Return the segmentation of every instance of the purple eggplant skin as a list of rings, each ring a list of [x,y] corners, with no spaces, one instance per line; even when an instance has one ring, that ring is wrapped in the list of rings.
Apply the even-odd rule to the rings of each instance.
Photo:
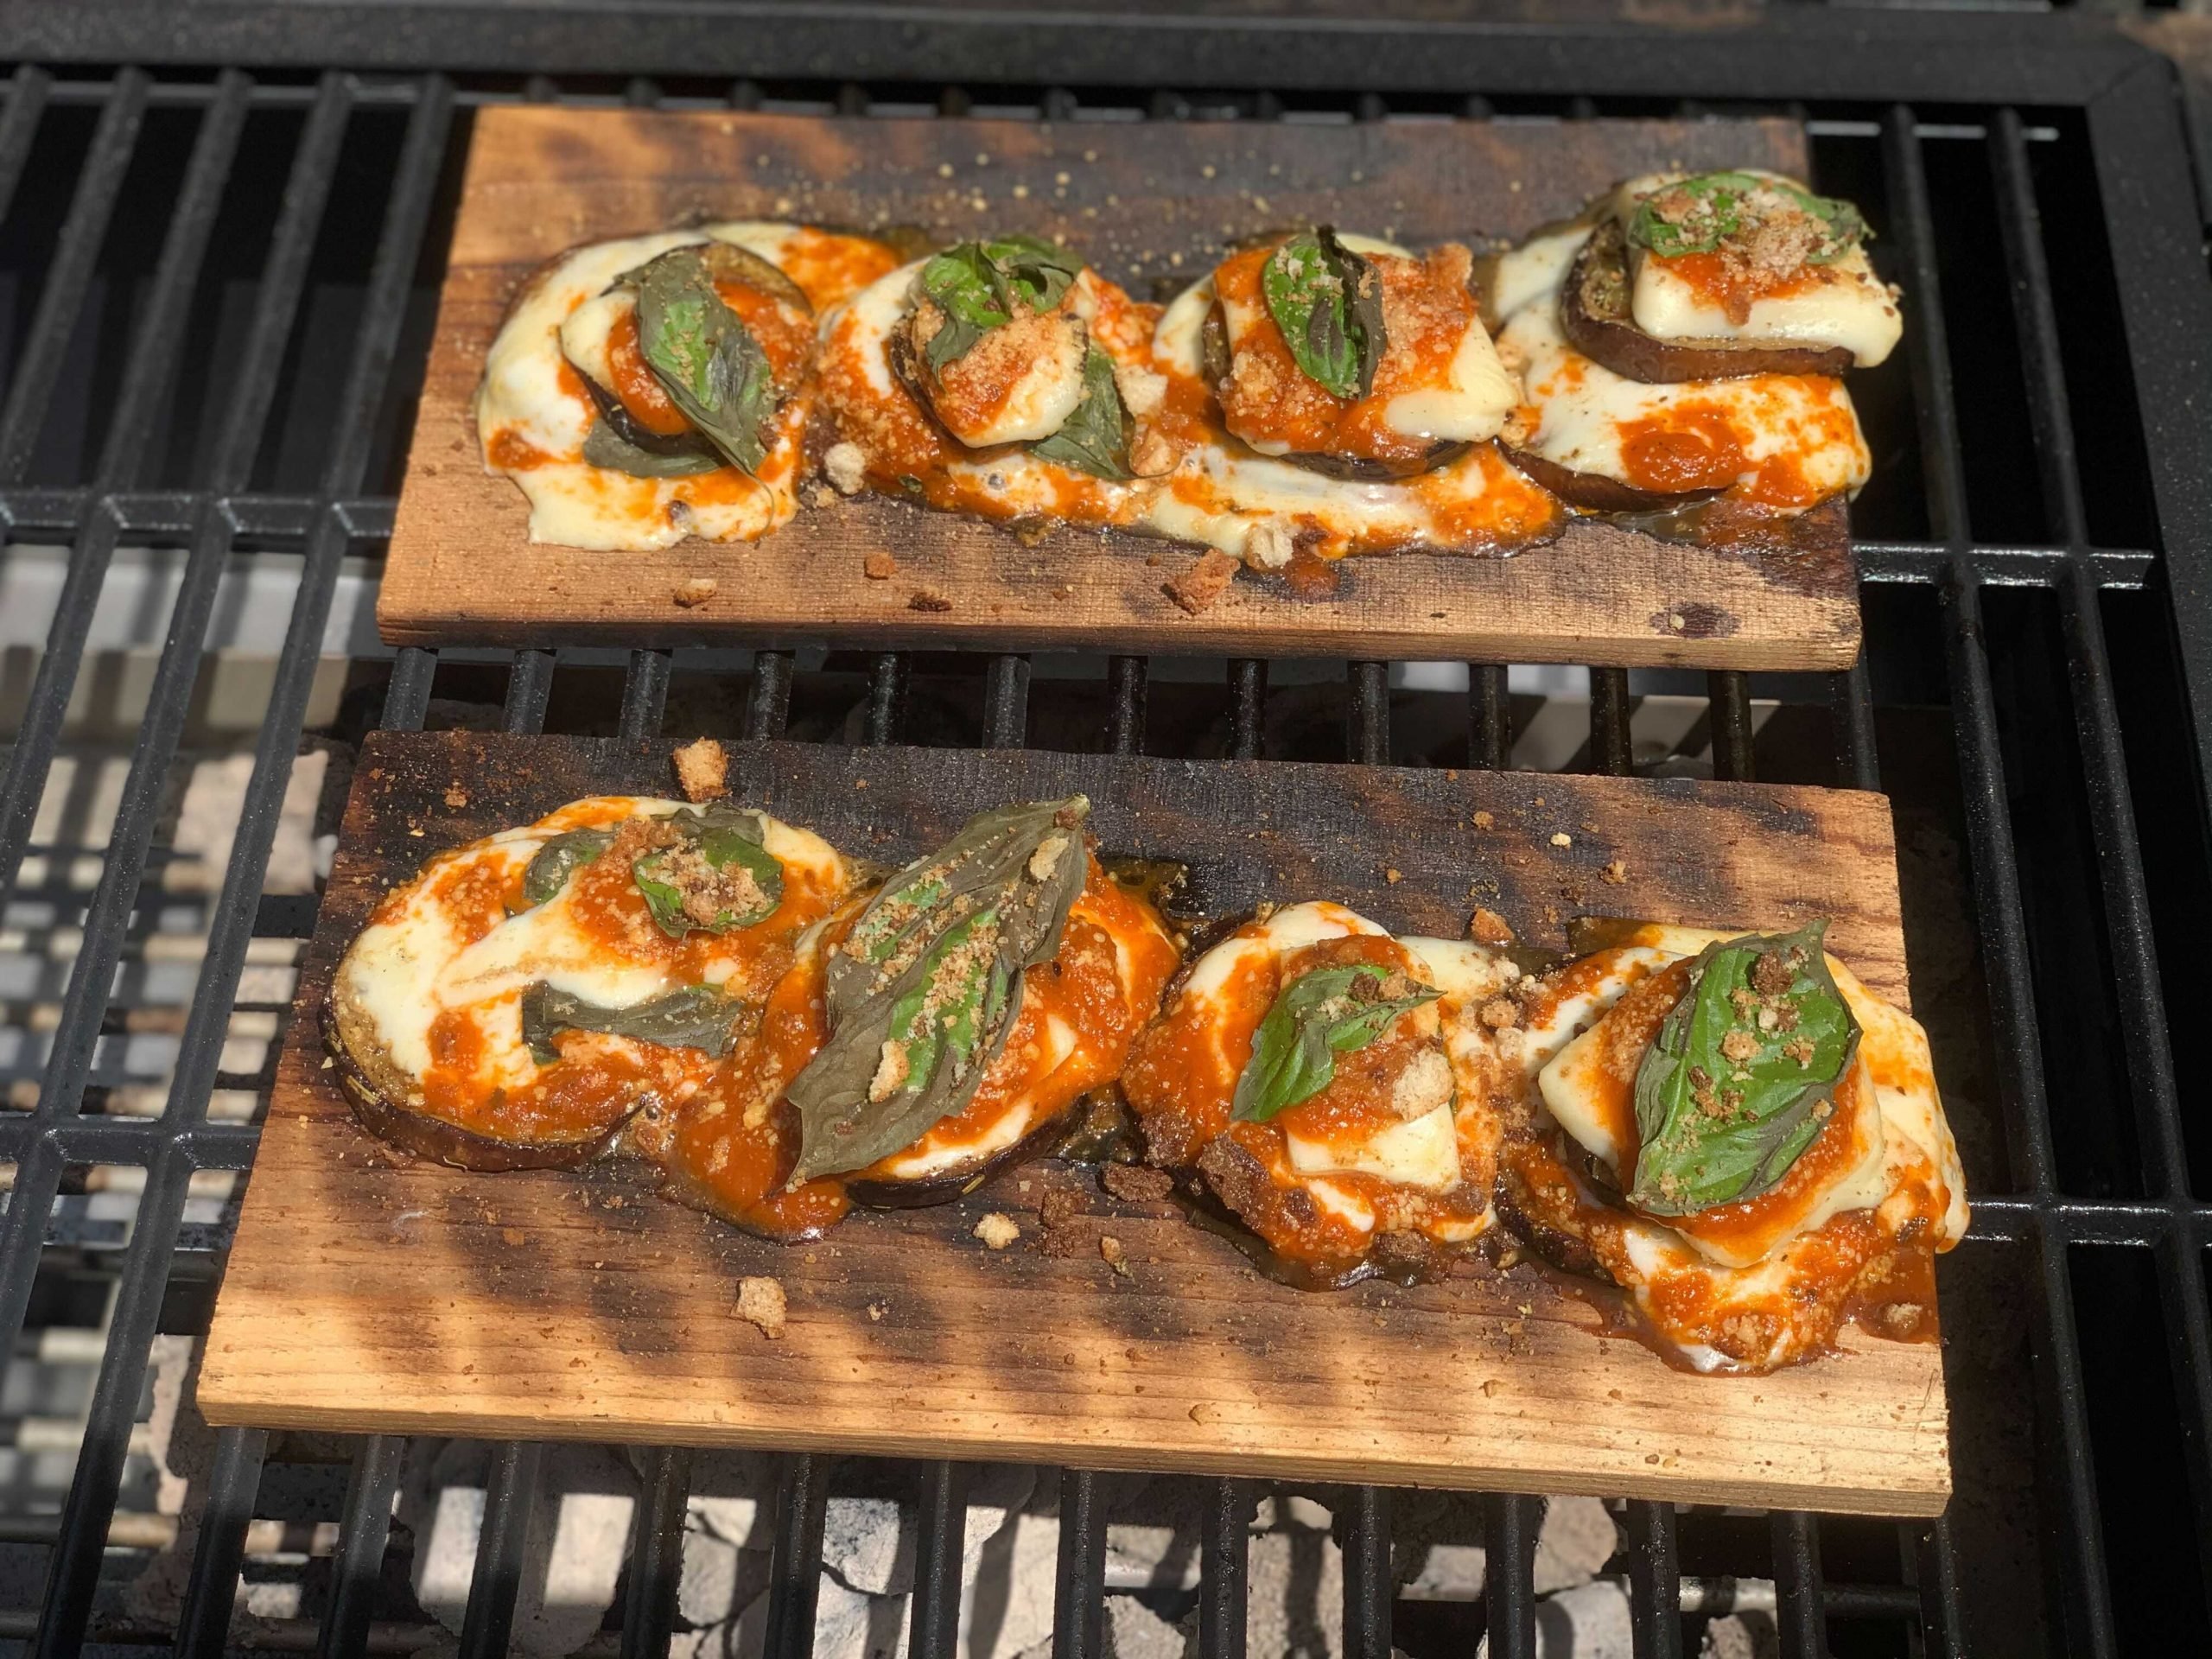
[[[346,1020],[334,1006],[325,1005],[321,1029],[340,1087],[358,1122],[376,1138],[416,1156],[460,1169],[486,1173],[546,1168],[575,1169],[595,1160],[609,1150],[633,1113],[626,1113],[609,1127],[585,1137],[513,1143],[456,1126],[404,1103],[396,1087],[397,1075],[378,1076],[390,1069],[373,1062],[365,1065],[345,1037]]]
[[[1616,374],[1645,384],[1676,384],[1771,374],[1840,376],[1853,365],[1849,349],[1720,340],[1663,341],[1643,332],[1630,316],[1625,237],[1618,219],[1610,218],[1599,224],[1572,264],[1560,299],[1561,333],[1577,351]]]
[[[1594,513],[1629,513],[1662,511],[1709,499],[1721,492],[1707,489],[1673,494],[1649,491],[1598,474],[1573,470],[1500,442],[1499,449],[1505,459],[1545,490],[1574,507]]]

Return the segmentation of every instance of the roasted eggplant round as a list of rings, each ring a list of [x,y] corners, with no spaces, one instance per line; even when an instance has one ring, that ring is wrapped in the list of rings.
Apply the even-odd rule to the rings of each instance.
[[[746,809],[614,796],[576,802],[545,819],[442,855],[385,898],[337,965],[322,1025],[341,1085],[364,1127],[411,1152],[467,1168],[573,1166],[604,1152],[639,1112],[671,1110],[707,1082],[728,1052],[744,1043],[804,930],[837,903],[849,880],[842,859],[817,836]]]
[[[1122,1084],[1154,1165],[1195,1175],[1216,1199],[1266,1245],[1294,1282],[1328,1287],[1379,1272],[1407,1281],[1437,1276],[1488,1230],[1501,1109],[1517,1093],[1522,1072],[1509,1053],[1517,969],[1504,956],[1465,942],[1396,938],[1338,905],[1310,902],[1276,911],[1237,930],[1192,963],[1133,1052]]]
[[[1660,339],[1644,332],[1632,318],[1625,229],[1617,216],[1601,219],[1574,259],[1560,296],[1560,327],[1569,343],[1592,360],[1625,378],[1645,383],[1670,383],[1722,379],[1756,374],[1840,375],[1853,365],[1853,353],[1847,347],[1797,345],[1763,339]]]

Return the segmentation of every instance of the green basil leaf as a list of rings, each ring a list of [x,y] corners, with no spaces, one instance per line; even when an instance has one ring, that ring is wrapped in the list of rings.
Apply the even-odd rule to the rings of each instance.
[[[1084,830],[1089,803],[1077,795],[1065,800],[1007,807],[977,816],[947,845],[894,874],[873,898],[829,960],[825,991],[829,1039],[787,1090],[801,1122],[801,1147],[791,1183],[860,1169],[912,1144],[938,1122],[964,1106],[995,1058],[1018,1011],[1022,975],[1057,954],[1071,905],[1088,878]]]
[[[1856,1054],[1860,1030],[1827,969],[1823,951],[1825,920],[1791,933],[1725,940],[1707,947],[1690,966],[1688,988],[1666,1018],[1638,1068],[1633,1091],[1641,1147],[1627,1200],[1649,1214],[1681,1216],[1756,1197],[1777,1185],[1832,1115],[1834,1089]]]
[[[1381,304],[1381,279],[1370,262],[1344,247],[1331,226],[1294,235],[1274,250],[1263,267],[1262,283],[1264,301],[1300,369],[1337,397],[1349,399],[1367,396],[1387,343]]]
[[[1092,346],[1086,354],[1082,398],[1057,432],[1028,446],[1032,456],[1110,480],[1125,480],[1133,475],[1127,466],[1132,423],[1119,391],[1110,356]]]
[[[1055,244],[1034,237],[1019,235],[989,240],[962,243],[930,257],[918,276],[919,292],[935,302],[945,317],[943,325],[929,341],[924,354],[930,371],[935,374],[968,353],[986,332],[1012,321],[1018,304],[1037,313],[1054,309],[1083,267],[1080,257]]]
[[[582,1030],[628,1038],[663,1046],[693,1047],[719,1058],[731,1047],[734,1024],[744,1005],[707,986],[690,986],[621,1009],[594,1004],[540,981],[525,988],[521,1000],[522,1036],[539,1065],[550,1065],[561,1057],[552,1039],[562,1030]]]
[[[717,471],[728,464],[718,453],[666,453],[647,449],[620,436],[604,417],[594,421],[582,445],[581,457],[586,464],[644,478],[677,478]]]
[[[762,845],[766,830],[758,814],[748,810],[716,806],[702,812],[682,810],[669,821],[683,837],[677,844],[646,854],[632,861],[632,876],[656,922],[671,937],[680,938],[695,930],[717,934],[763,921],[780,906],[784,887],[781,864]],[[694,914],[688,900],[698,893],[728,899],[706,920]]]
[[[1376,994],[1392,971],[1381,964],[1366,963],[1310,970],[1282,989],[1255,1033],[1251,1055],[1239,1076],[1233,1098],[1233,1119],[1262,1123],[1320,1092],[1334,1079],[1335,1055],[1363,1048],[1382,1035],[1401,1014],[1434,1001],[1441,993],[1425,986],[1407,995],[1389,999]]]
[[[525,906],[531,908],[547,902],[563,889],[575,872],[602,855],[614,841],[614,830],[607,828],[583,828],[556,835],[543,845],[525,869],[523,886]]]
[[[696,247],[681,247],[662,254],[624,278],[636,288],[639,352],[680,412],[714,444],[728,463],[753,474],[765,460],[778,400],[772,373],[759,341],[719,296],[708,258]]]
[[[1759,219],[1758,197],[1762,192],[1777,197],[1821,222],[1823,231],[1819,243],[1807,257],[1811,264],[1830,264],[1871,235],[1855,206],[1845,200],[1818,196],[1788,181],[1734,170],[1696,175],[1656,191],[1639,203],[1625,226],[1629,239],[1662,258],[1714,251]],[[1687,207],[1676,201],[1676,192],[1688,198]],[[1670,202],[1666,212],[1658,205],[1662,200]]]

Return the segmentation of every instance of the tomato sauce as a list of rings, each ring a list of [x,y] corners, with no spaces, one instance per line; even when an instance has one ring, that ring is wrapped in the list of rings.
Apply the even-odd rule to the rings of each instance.
[[[1761,300],[1787,296],[1820,287],[1830,274],[1821,267],[1805,264],[1770,270],[1716,251],[1665,257],[1649,253],[1643,255],[1690,289],[1700,303],[1723,312],[1738,327],[1748,322],[1752,306]]]

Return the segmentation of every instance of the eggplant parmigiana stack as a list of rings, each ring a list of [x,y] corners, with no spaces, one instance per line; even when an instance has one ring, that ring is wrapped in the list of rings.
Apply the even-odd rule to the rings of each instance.
[[[1179,957],[1155,908],[1107,874],[1087,844],[1088,803],[1080,796],[980,814],[948,845],[900,871],[865,902],[855,901],[811,933],[771,1000],[756,1042],[690,1100],[646,1150],[661,1161],[673,1196],[754,1230],[781,1237],[810,1236],[842,1217],[853,1201],[893,1208],[948,1200],[970,1192],[1006,1161],[1048,1148],[1084,1095],[1114,1083]]]
[[[1154,1164],[1197,1175],[1218,1201],[1262,1241],[1294,1281],[1327,1287],[1378,1271],[1404,1281],[1438,1277],[1491,1225],[1493,1179],[1501,1128],[1522,1073],[1500,1058],[1488,1024],[1519,976],[1510,960],[1468,942],[1395,937],[1344,906],[1322,901],[1281,908],[1243,926],[1192,964],[1160,1019],[1140,1039],[1122,1084]]]
[[[416,1154],[471,1169],[574,1166],[602,1153],[636,1115],[672,1112],[748,1040],[762,1005],[790,965],[799,938],[842,900],[852,880],[843,858],[816,835],[741,808],[610,796],[575,802],[543,820],[445,853],[385,897],[338,965],[326,1012],[326,1037],[355,1114],[375,1133]]]
[[[1509,1222],[1556,1265],[1620,1285],[1659,1340],[1695,1370],[1762,1372],[1821,1351],[1848,1318],[1881,1336],[1922,1340],[1935,1336],[1933,1258],[1962,1236],[1967,1219],[1961,1168],[1936,1090],[1926,1037],[1916,1021],[1878,998],[1822,950],[1823,924],[1784,935],[1739,935],[1649,925],[1523,987],[1516,1034],[1533,1083],[1505,1135],[1498,1196]]]
[[[1884,361],[1903,331],[1896,293],[1875,279],[1865,254],[1866,228],[1853,207],[1769,173],[1727,172],[1638,178],[1602,198],[1573,225],[1537,235],[1495,262],[1488,296],[1502,359],[1521,376],[1528,403],[1504,440],[1510,457],[1535,481],[1584,511],[1632,513],[1673,510],[1725,497],[1728,507],[1764,513],[1796,512],[1864,486],[1872,463],[1840,372]]]
[[[791,518],[810,452],[830,485],[1005,522],[1107,526],[1208,546],[1319,592],[1336,558],[1419,547],[1477,554],[1513,552],[1553,537],[1571,512],[1624,514],[1665,533],[1727,537],[1859,490],[1870,461],[1840,371],[1883,361],[1901,331],[1896,292],[1873,276],[1857,211],[1771,173],[1726,172],[1632,180],[1566,226],[1480,261],[1458,242],[1418,251],[1320,224],[1236,250],[1165,308],[1137,302],[1064,245],[1027,234],[986,236],[904,261],[888,241],[783,224],[721,224],[576,249],[531,279],[491,349],[477,411],[486,468],[514,478],[531,500],[531,538],[591,548],[658,549],[686,537],[754,540]]]
[[[590,549],[638,550],[666,547],[693,535],[714,541],[758,540],[795,514],[813,400],[816,315],[898,264],[899,255],[883,241],[797,226],[738,221],[592,245],[564,254],[532,276],[518,297],[489,352],[475,410],[486,469],[513,478],[531,503],[530,539]]]

